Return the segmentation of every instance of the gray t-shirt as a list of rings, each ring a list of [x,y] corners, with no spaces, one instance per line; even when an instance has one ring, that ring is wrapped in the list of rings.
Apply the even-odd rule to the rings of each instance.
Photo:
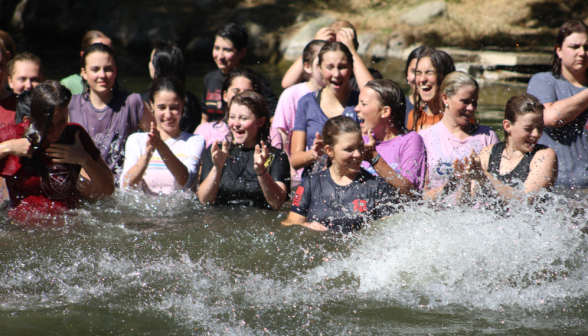
[[[559,165],[559,171],[556,186],[568,188],[572,187],[577,188],[588,188],[588,136],[586,127],[586,123],[588,119],[588,108],[573,121],[561,127],[555,128],[546,127],[539,143],[545,145],[554,149],[558,157]],[[563,77],[557,78],[550,72],[535,74],[530,81],[528,86],[527,93],[531,94],[538,98],[541,103],[553,103],[573,96],[588,88],[588,87],[576,87],[569,82]]]
[[[124,162],[124,154],[125,144],[128,137],[139,129],[139,122],[142,117],[144,104],[140,95],[136,93],[131,94],[126,91],[122,91],[115,94],[110,103],[104,109],[96,109],[89,99],[84,98],[85,94],[82,94],[73,96],[69,105],[69,112],[70,122],[79,124],[84,127],[92,138],[96,146],[100,151],[103,159],[115,175],[115,180],[118,181],[120,171],[122,170]]]

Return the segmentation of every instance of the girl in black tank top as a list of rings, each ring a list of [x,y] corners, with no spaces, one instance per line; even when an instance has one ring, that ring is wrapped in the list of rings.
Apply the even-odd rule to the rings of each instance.
[[[505,184],[514,188],[518,187],[521,182],[525,182],[530,172],[530,165],[532,160],[537,152],[548,147],[537,144],[531,152],[523,155],[523,157],[517,166],[511,171],[503,175],[500,174],[500,164],[503,157],[503,153],[506,146],[505,141],[494,145],[492,148],[488,164],[488,172],[492,174],[500,181]]]

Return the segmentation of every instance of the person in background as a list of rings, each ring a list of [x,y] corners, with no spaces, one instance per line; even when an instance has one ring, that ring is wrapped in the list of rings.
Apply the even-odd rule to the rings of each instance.
[[[210,72],[206,76],[204,82],[204,94],[202,100],[202,122],[209,122],[223,119],[224,112],[222,108],[222,85],[227,75],[232,69],[241,67],[241,60],[247,55],[248,34],[244,26],[231,23],[219,29],[216,34],[212,55],[218,69]],[[274,94],[268,81],[260,75],[257,74],[261,82],[263,95],[269,107],[270,117],[273,117],[278,100]]]
[[[85,49],[86,50],[91,44],[97,43],[101,43],[113,49],[113,44],[110,38],[100,31],[96,30],[91,30],[86,33],[83,37],[81,43],[81,50],[80,55],[83,59]],[[76,95],[84,93],[83,79],[80,74],[73,74],[59,81],[72,92],[72,95]]]
[[[253,72],[247,69],[235,68],[228,73],[222,86],[222,108],[224,112],[223,119],[211,122],[200,124],[194,133],[201,135],[205,140],[207,148],[211,146],[213,142],[218,140],[220,144],[230,134],[230,129],[225,121],[229,106],[232,99],[236,94],[247,91],[253,91],[262,94],[262,85],[257,75]]]
[[[151,53],[151,57],[148,65],[150,76],[155,83],[156,78],[167,76],[174,76],[179,79],[185,89],[185,66],[183,52],[175,43],[167,41],[163,41],[158,43]],[[185,95],[186,100],[183,105],[185,110],[182,114],[182,118],[180,122],[180,129],[184,132],[189,133],[193,133],[198,125],[201,123],[202,113],[200,103],[195,95],[186,90]],[[142,95],[143,100],[149,105],[150,103],[150,90],[146,90]]]
[[[0,128],[2,128],[10,125],[14,125],[15,121],[15,116],[17,99],[17,95],[11,91],[4,85],[0,85]],[[10,52],[0,42],[0,83],[4,83],[7,78],[7,64],[10,58]]]
[[[442,112],[443,108],[440,96],[439,88],[446,75],[456,70],[454,64],[450,56],[445,52],[433,49],[425,49],[417,59],[415,76],[414,109],[408,113],[407,122],[407,129],[418,131],[431,127],[440,121],[443,116]]]
[[[284,90],[279,99],[272,125],[272,132],[279,131],[279,137],[272,137],[274,147],[284,149],[291,158],[291,143],[292,133],[294,129],[296,112],[299,100],[305,95],[311,92],[322,90],[326,84],[324,82],[318,64],[318,54],[322,47],[326,42],[322,40],[313,40],[304,48],[302,59],[304,72],[308,80],[302,83],[296,84]],[[291,168],[291,179],[293,184],[299,184],[303,170],[298,170]],[[296,186],[292,184],[292,189]]]
[[[568,189],[588,188],[588,131],[586,127],[588,120],[588,27],[582,21],[570,21],[563,24],[559,29],[555,39],[551,71],[536,74],[531,78],[526,92],[536,97],[544,106],[544,134],[538,142],[553,149],[557,155],[559,163],[559,173],[555,186]]]
[[[368,82],[362,89],[359,96],[359,102],[355,110],[361,121],[360,125],[364,134],[363,138],[366,145],[366,160],[362,164],[363,168],[374,175],[378,175],[382,177],[403,195],[411,196],[415,190],[421,189],[424,182],[426,156],[422,138],[416,132],[406,130],[404,125],[405,103],[404,95],[400,87],[391,80],[381,79]]]
[[[357,49],[359,45],[355,28],[349,21],[343,20],[338,20],[328,27],[324,27],[319,30],[315,36],[315,40],[322,40],[326,42],[340,42],[346,45],[353,57],[353,73],[349,84],[352,89],[357,92],[369,81],[373,79],[383,79],[382,75],[376,70],[371,68],[367,68],[357,53]],[[302,58],[298,58],[290,67],[282,79],[282,86],[284,89],[301,82],[305,80]]]
[[[40,58],[28,52],[24,52],[16,55],[9,61],[7,67],[8,77],[8,83],[13,92],[17,95],[19,95],[26,90],[31,91],[40,83],[44,81],[44,73]]]
[[[124,163],[124,153],[125,143],[129,135],[141,129],[146,132],[150,130],[151,122],[155,121],[148,105],[144,103],[140,95],[136,93],[131,94],[125,91],[120,91],[116,85],[117,69],[114,57],[114,51],[107,45],[100,43],[93,43],[83,52],[81,73],[87,89],[84,93],[73,96],[69,106],[69,114],[70,122],[77,123],[86,129],[99,149],[104,160],[113,173],[117,182]]]
[[[398,197],[393,188],[381,177],[372,175],[361,167],[364,156],[364,144],[362,138],[362,131],[358,124],[351,118],[341,115],[329,119],[325,124],[323,130],[325,150],[329,158],[328,168],[304,179],[296,191],[288,217],[282,224],[287,226],[294,225],[300,225],[316,231],[341,231],[345,233],[359,229],[366,223],[390,215],[393,211],[391,204],[398,203]]]
[[[16,47],[13,39],[10,34],[9,35],[6,31],[0,30],[0,48],[3,46],[6,50],[7,54],[6,58],[6,62],[9,62],[16,54]],[[4,82],[0,82],[0,86],[7,88],[9,88],[8,84],[5,77]]]
[[[163,194],[169,194],[176,190],[189,190],[197,179],[199,165],[205,145],[204,139],[200,136],[181,131],[180,121],[185,110],[184,105],[186,99],[185,90],[180,80],[174,76],[166,77],[156,78],[151,86],[149,98],[156,124],[152,123],[149,133],[135,133],[129,136],[126,145],[122,187],[139,187],[147,193],[152,195]]]
[[[416,77],[416,66],[418,58],[425,52],[430,52],[429,49],[435,49],[425,46],[421,46],[411,51],[407,59],[406,64],[405,71],[405,75],[408,84],[410,88],[410,92],[405,98],[406,102],[406,106],[405,125],[409,124],[408,123],[408,113],[414,109],[414,98],[416,87],[415,81]]]
[[[290,167],[287,155],[284,151],[270,146],[270,139],[269,110],[263,96],[256,92],[246,91],[234,96],[230,103],[226,121],[231,133],[231,141],[223,140],[220,146],[218,139],[204,152],[198,194],[199,199],[202,204],[213,204],[217,205],[228,204],[252,206],[268,209],[279,209],[287,199],[289,189]]]

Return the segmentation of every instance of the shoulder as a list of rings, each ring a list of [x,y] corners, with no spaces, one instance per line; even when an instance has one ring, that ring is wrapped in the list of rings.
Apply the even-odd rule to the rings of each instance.
[[[540,159],[546,159],[544,158],[551,159],[557,159],[557,155],[554,149],[551,148],[543,145],[537,144],[537,151],[534,157],[535,161],[539,155]]]
[[[203,145],[205,144],[205,140],[203,136],[198,134],[192,134],[184,132],[183,131],[180,135],[180,139],[192,145]]]
[[[549,71],[550,72],[543,72],[537,73],[534,75],[532,77],[530,81],[531,82],[543,81],[550,82],[554,82],[557,80],[558,80],[553,74],[553,73]]]
[[[134,103],[140,103],[142,106],[143,104],[143,99],[139,93],[130,93],[125,90],[124,90],[119,93],[121,98],[129,102]]]
[[[414,131],[408,131],[407,133],[401,136],[402,141],[409,142],[423,143],[423,139],[422,137],[418,132]]]
[[[215,69],[217,70],[213,70],[207,73],[205,77],[205,83],[208,82],[214,78],[220,71],[220,69]]]
[[[128,137],[126,142],[127,144],[140,143],[147,143],[148,133],[142,132],[136,132],[134,133],[133,133]]]
[[[303,104],[304,103],[308,103],[316,100],[315,98],[316,92],[310,92],[301,97],[299,102],[299,106]]]

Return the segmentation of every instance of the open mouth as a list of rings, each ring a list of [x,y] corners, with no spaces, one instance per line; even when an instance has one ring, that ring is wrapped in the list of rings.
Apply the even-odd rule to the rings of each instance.
[[[342,86],[343,82],[344,81],[338,80],[340,81],[333,81],[332,79],[331,84],[336,88],[340,88]]]
[[[432,86],[428,85],[421,85],[420,88],[421,92],[426,94],[432,91]]]

